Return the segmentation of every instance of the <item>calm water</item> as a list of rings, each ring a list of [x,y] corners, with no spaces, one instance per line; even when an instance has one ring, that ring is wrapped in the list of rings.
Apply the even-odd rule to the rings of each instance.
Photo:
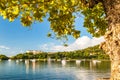
[[[34,62],[28,61],[30,62],[26,61],[22,61],[16,62],[15,60],[13,61],[0,61],[0,80],[96,80],[96,78],[101,77],[109,77],[110,73],[110,63],[109,61],[105,61],[94,63],[96,62],[90,61],[83,61],[79,63],[76,64],[75,60],[74,62],[67,62],[66,64],[62,64],[60,61],[56,62],[48,62],[40,61]]]

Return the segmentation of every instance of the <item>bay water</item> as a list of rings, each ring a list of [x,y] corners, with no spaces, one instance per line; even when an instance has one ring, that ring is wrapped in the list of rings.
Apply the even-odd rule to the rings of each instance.
[[[77,61],[67,61],[64,63],[63,63],[60,61],[38,61],[22,60],[23,61],[17,60],[13,60],[9,61],[7,60],[4,60],[0,61],[0,80],[96,80],[97,78],[108,77],[110,76],[110,61],[92,61],[94,60],[81,61],[75,62]]]

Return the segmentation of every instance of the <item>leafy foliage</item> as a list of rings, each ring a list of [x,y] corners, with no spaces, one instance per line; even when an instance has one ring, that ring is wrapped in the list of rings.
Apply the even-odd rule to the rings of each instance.
[[[99,49],[99,45],[92,47],[85,48],[87,49],[73,51],[67,52],[59,52],[52,54],[48,55],[52,58],[55,59],[64,59],[62,58],[71,59],[109,59],[109,56],[105,54],[105,52],[103,50]]]
[[[97,4],[99,5],[95,5],[91,10],[91,8],[87,8],[82,12],[84,15],[85,16],[84,21],[84,25],[87,29],[89,33],[90,32],[93,36],[99,37],[98,36],[104,35],[107,28],[107,21],[105,20],[105,16],[103,8],[101,3]]]
[[[7,60],[9,58],[6,56],[1,54],[0,57],[1,60]]]
[[[12,57],[12,59],[43,59],[47,58],[47,54],[43,52],[43,53],[34,54],[32,53],[27,53],[21,54],[23,53],[17,54],[17,55]]]
[[[79,16],[74,13],[79,13],[84,15],[84,27],[86,27],[89,32],[94,36],[99,36],[104,35],[105,32],[107,28],[107,23],[105,20],[105,15],[102,3],[100,3],[100,2],[91,7],[86,4],[85,2],[89,3],[90,5],[90,0],[11,0],[2,0],[0,3],[0,15],[3,16],[4,19],[8,19],[11,22],[15,20],[16,18],[20,18],[20,20],[23,26],[29,26],[35,21],[43,22],[43,18],[48,17],[48,21],[50,22],[50,27],[53,32],[55,32],[55,34],[58,39],[62,37],[66,37],[67,35],[71,35],[75,38],[78,38],[80,35],[80,31],[76,30],[75,27],[74,22],[75,24],[75,18]],[[47,35],[50,37],[51,35],[52,34]],[[98,0],[94,0],[96,1]]]

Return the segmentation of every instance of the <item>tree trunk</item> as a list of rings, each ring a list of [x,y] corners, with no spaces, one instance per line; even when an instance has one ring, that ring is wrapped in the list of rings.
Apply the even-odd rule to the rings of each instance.
[[[111,64],[111,79],[109,80],[120,80],[120,23],[118,24],[111,25],[113,26],[111,27],[115,27],[110,30],[112,31],[108,31],[105,36],[105,39],[106,41],[103,46],[103,49],[106,50],[107,54],[110,56]]]
[[[105,36],[106,42],[106,47],[108,51],[106,52],[109,54],[111,62],[111,80],[120,80],[120,23],[118,24],[114,24],[111,26],[115,28],[112,28],[110,33],[112,34],[107,34],[106,38]]]
[[[105,11],[107,16],[106,18],[108,21],[108,25],[109,27],[105,35],[105,37],[104,35],[106,41],[103,43],[102,47],[107,53],[110,57],[111,63],[111,76],[110,80],[120,80],[120,0],[103,0],[103,3]]]

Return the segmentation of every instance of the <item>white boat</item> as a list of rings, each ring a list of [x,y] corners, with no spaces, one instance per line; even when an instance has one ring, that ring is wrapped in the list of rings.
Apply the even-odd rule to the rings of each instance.
[[[33,62],[36,62],[36,60],[34,59],[30,60]]]
[[[25,64],[29,63],[29,60],[25,60]]]
[[[16,63],[20,62],[18,61],[20,60],[16,60]]]
[[[50,56],[47,60],[49,63],[51,60]]]
[[[94,64],[102,62],[99,60],[92,60],[92,61]]]
[[[62,60],[61,62],[63,66],[64,65],[66,64],[66,60]]]
[[[59,59],[57,59],[57,61],[62,61]]]
[[[102,61],[98,60],[96,61],[99,63]]]
[[[23,61],[21,58],[20,61]]]
[[[76,60],[76,64],[80,64],[81,62],[81,60]]]
[[[11,60],[12,59],[8,59],[9,63]]]

